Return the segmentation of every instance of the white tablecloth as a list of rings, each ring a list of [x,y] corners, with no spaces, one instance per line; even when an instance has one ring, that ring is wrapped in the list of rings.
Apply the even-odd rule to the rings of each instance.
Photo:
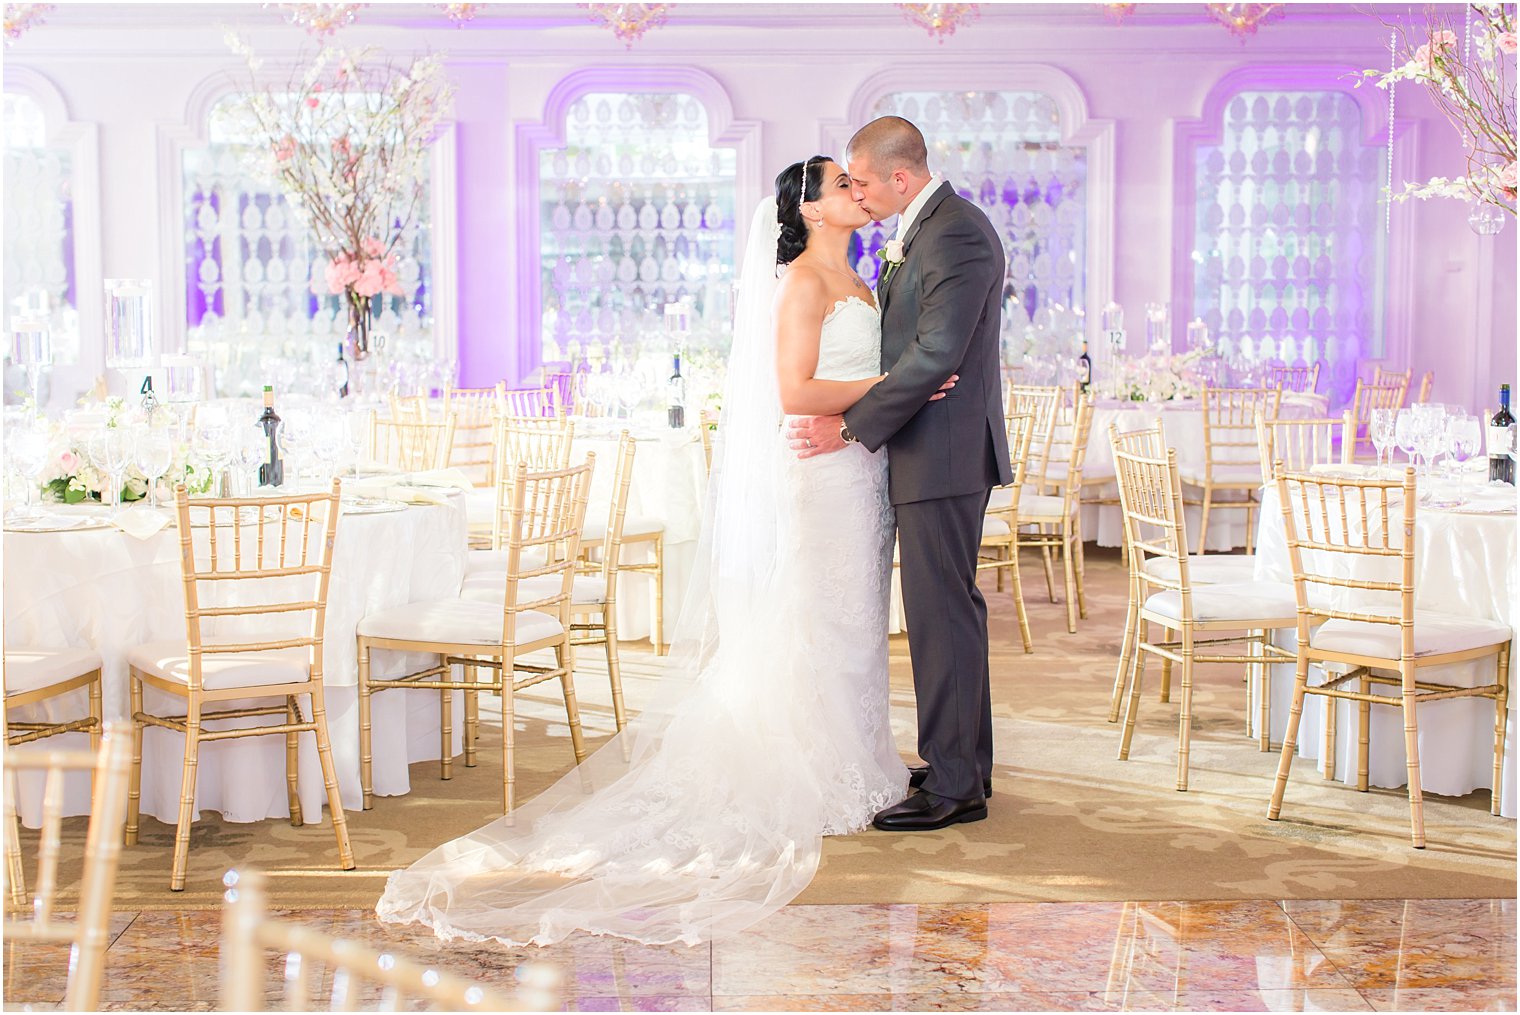
[[[1475,514],[1420,506],[1416,522],[1416,607],[1479,617],[1517,625],[1517,518],[1515,514]],[[1485,699],[1462,699],[1421,704],[1418,715],[1422,786],[1426,792],[1454,796],[1492,787],[1493,704]],[[1373,785],[1390,789],[1407,783],[1402,723],[1398,709],[1373,707],[1369,780]],[[1256,578],[1270,581],[1291,581],[1292,575],[1281,511],[1275,487],[1264,492],[1262,517],[1257,536]],[[1337,702],[1336,770],[1342,782],[1356,782],[1357,716],[1352,702]],[[1494,682],[1492,659],[1420,670],[1421,679],[1475,687]],[[1292,665],[1274,665],[1270,699],[1272,741],[1282,741],[1291,703],[1294,672]],[[1298,756],[1319,760],[1322,747],[1324,697],[1308,697],[1299,730]],[[1516,816],[1514,662],[1501,802],[1505,816]],[[1291,651],[1295,643],[1294,632],[1284,631],[1278,641]],[[1497,492],[1498,503],[1514,504],[1514,491]],[[1467,480],[1471,491],[1483,481],[1475,477]]]
[[[4,532],[5,645],[13,647],[93,647],[103,658],[104,711],[107,719],[126,716],[128,707],[127,649],[140,642],[186,636],[177,534],[172,526],[142,541],[115,529],[50,532]],[[324,659],[329,732],[345,807],[359,808],[356,626],[366,613],[410,602],[456,595],[463,576],[467,529],[461,498],[451,497],[448,504],[412,506],[388,513],[344,515],[340,523],[330,581]],[[197,784],[197,810],[213,810],[236,822],[287,816],[283,738],[272,735],[203,745]],[[437,694],[401,693],[375,697],[376,745],[407,744],[405,751],[376,746],[375,790],[385,796],[409,791],[407,764],[439,757]],[[148,728],[144,740],[142,812],[172,823],[177,817],[183,738],[169,731]],[[320,820],[325,794],[313,738],[307,733],[301,738],[301,801],[308,822]],[[84,778],[69,784],[66,814],[89,813],[89,784]],[[87,704],[83,691],[45,706],[53,716],[83,714]],[[422,658],[376,653],[376,674],[393,674]],[[39,786],[21,790],[23,820],[37,821]],[[43,747],[87,745],[82,733],[41,741]]]
[[[1089,445],[1083,473],[1087,480],[1113,480],[1114,468],[1109,435],[1110,424],[1123,432],[1154,426],[1160,420],[1169,446],[1176,449],[1179,467],[1202,469],[1205,463],[1202,405],[1198,399],[1152,403],[1100,401],[1095,407]],[[1118,505],[1083,505],[1083,537],[1102,546],[1121,546],[1123,541],[1123,520]],[[1225,551],[1246,544],[1246,513],[1236,508],[1211,512],[1207,551]],[[1325,417],[1329,401],[1322,395],[1284,393],[1279,412],[1281,418]],[[1195,540],[1201,520],[1200,508],[1192,506],[1185,508],[1189,537]],[[1110,481],[1090,492],[1089,498],[1117,498],[1117,487]],[[1198,490],[1185,483],[1184,492],[1191,497]]]

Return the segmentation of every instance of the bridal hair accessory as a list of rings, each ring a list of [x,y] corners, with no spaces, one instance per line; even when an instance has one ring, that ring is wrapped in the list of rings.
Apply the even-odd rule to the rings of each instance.
[[[799,215],[801,215],[802,206],[806,201],[806,186],[808,169],[812,160],[809,158],[804,161],[802,168],[798,207]]]

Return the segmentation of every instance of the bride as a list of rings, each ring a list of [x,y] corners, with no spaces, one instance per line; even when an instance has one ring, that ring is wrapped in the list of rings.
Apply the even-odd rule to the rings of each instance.
[[[838,453],[800,460],[785,447],[782,416],[842,413],[879,380],[880,324],[870,290],[849,266],[848,241],[871,217],[853,200],[847,172],[828,157],[816,156],[786,168],[756,213],[749,233],[724,400],[723,426],[695,572],[659,697],[607,745],[533,801],[392,874],[376,910],[383,921],[427,923],[440,937],[547,945],[578,930],[654,944],[696,943],[744,929],[790,902],[810,883],[819,862],[823,836],[858,832],[907,793],[908,772],[895,748],[889,721],[887,619],[894,527],[884,455],[853,445]]]

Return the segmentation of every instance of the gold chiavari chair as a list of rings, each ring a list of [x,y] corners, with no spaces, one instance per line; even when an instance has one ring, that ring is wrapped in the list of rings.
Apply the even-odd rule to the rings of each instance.
[[[1269,366],[1264,374],[1262,387],[1266,389],[1278,388],[1285,392],[1304,393],[1317,393],[1318,381],[1322,363],[1318,362],[1308,366]]]
[[[1007,435],[1014,480],[1009,486],[995,489],[984,519],[977,570],[996,570],[999,592],[1003,586],[1003,572],[1009,572],[1023,647],[1026,653],[1033,652],[1032,637],[1023,596],[1019,563],[1019,547],[1018,516],[1035,419],[1032,414],[1018,413],[1005,417]]]
[[[1052,449],[1070,448],[1066,458],[1066,481],[1060,494],[1023,493],[1019,498],[1016,518],[1021,530],[1018,538],[1019,546],[1039,547],[1046,556],[1047,587],[1053,584],[1048,554],[1052,551],[1060,553],[1064,573],[1068,633],[1075,633],[1077,616],[1086,617],[1084,571],[1079,495],[1093,412],[1092,400],[1078,396],[1069,425],[1057,424],[1056,431],[1065,433],[1052,442]]]
[[[1005,387],[1004,416],[1019,414],[1033,416],[1033,430],[1025,473],[1027,482],[1032,484],[1034,494],[1046,494],[1047,464],[1050,458],[1057,417],[1065,396],[1065,389],[1059,386],[1013,385]]]
[[[1272,463],[1281,460],[1291,472],[1308,472],[1315,467],[1351,463],[1355,436],[1355,425],[1353,411],[1348,409],[1339,417],[1288,419],[1270,419],[1263,417],[1257,418],[1257,436],[1258,450],[1263,472],[1263,485],[1273,482]]]
[[[433,419],[434,415],[428,396],[424,395],[402,396],[391,394],[388,398],[390,413],[389,418],[392,422],[404,424],[424,423]]]
[[[1188,503],[1201,505],[1197,553],[1206,554],[1206,539],[1211,513],[1216,510],[1243,510],[1245,514],[1247,553],[1254,549],[1254,520],[1262,478],[1261,466],[1257,459],[1256,420],[1259,415],[1270,420],[1278,418],[1282,389],[1212,388],[1205,385],[1202,390],[1202,405],[1205,460],[1201,468],[1185,467],[1182,473],[1183,481],[1202,490],[1201,498]],[[1239,494],[1240,500],[1220,500],[1219,494]]]
[[[355,866],[331,752],[324,697],[324,630],[331,564],[339,517],[340,480],[327,491],[263,498],[190,500],[183,484],[175,492],[186,617],[186,637],[143,643],[127,651],[134,742],[126,837],[129,846],[137,841],[144,726],[152,725],[184,736],[182,783],[170,888],[177,892],[184,888],[201,744],[251,736],[283,735],[286,739],[286,769],[290,822],[299,828],[303,821],[298,789],[298,737],[303,731],[314,734],[342,870]],[[184,701],[185,714],[165,716],[146,711],[145,687]],[[208,729],[210,722],[279,716],[277,724]],[[255,705],[256,699],[277,699],[278,703]],[[302,698],[310,704],[310,720],[302,709]]]
[[[501,412],[505,416],[526,417],[551,417],[564,415],[556,406],[555,391],[551,388],[507,389],[503,383],[499,393]]]
[[[1434,375],[1433,371],[1428,371],[1422,375],[1415,402],[1419,404],[1425,404],[1429,402],[1432,392],[1434,379]]]
[[[1264,722],[1268,692],[1267,657],[1288,659],[1290,655],[1270,643],[1269,631],[1291,625],[1294,612],[1292,593],[1284,583],[1253,582],[1196,586],[1191,579],[1180,476],[1174,448],[1158,458],[1156,442],[1115,440],[1111,432],[1129,555],[1132,588],[1142,583],[1156,588],[1139,604],[1133,638],[1126,637],[1120,660],[1120,680],[1127,684],[1129,699],[1118,758],[1127,761],[1137,715],[1146,658],[1152,654],[1181,668],[1181,693],[1178,743],[1177,790],[1188,789],[1193,673],[1196,663],[1238,663],[1258,667],[1257,698]],[[1255,654],[1220,653],[1213,647],[1235,644],[1256,648]],[[1153,624],[1176,638],[1162,641],[1150,639],[1147,627]],[[1167,562],[1165,570],[1146,566],[1154,558]]]
[[[68,942],[72,944],[64,1009],[71,1011],[99,1011],[115,881],[121,848],[132,750],[130,728],[125,722],[108,723],[97,749],[90,751],[4,751],[6,880],[3,934],[7,947],[22,942]],[[57,918],[64,780],[75,772],[90,772],[93,787],[77,909],[73,920]],[[15,781],[21,772],[45,772],[37,857],[35,891],[29,892],[24,881],[15,803]]]
[[[1153,556],[1136,561],[1126,553],[1125,561],[1129,577],[1127,609],[1122,649],[1111,695],[1109,722],[1118,722],[1128,675],[1128,660],[1133,658],[1133,646],[1138,635],[1140,608],[1161,583],[1152,579],[1160,579],[1174,586],[1179,580],[1179,570],[1174,560],[1164,556]],[[1253,555],[1229,554],[1188,555],[1188,577],[1193,587],[1215,584],[1247,583],[1254,580],[1255,559]],[[1154,427],[1121,433],[1115,424],[1110,424],[1109,441],[1114,453],[1123,451],[1131,456],[1152,461],[1166,460],[1167,447],[1162,426],[1159,421]],[[1170,701],[1171,661],[1163,658],[1159,700],[1164,703]]]
[[[101,659],[95,651],[84,649],[43,649],[13,648],[4,650],[4,705],[6,716],[6,745],[13,746],[72,731],[89,732],[93,746],[98,746],[102,720]],[[11,717],[12,710],[34,705],[69,694],[82,688],[86,690],[88,698],[87,713],[79,718],[54,720],[48,719],[17,720]]]
[[[504,381],[491,388],[466,389],[449,387],[445,389],[442,405],[443,413],[454,419],[454,434],[449,457],[449,465],[461,469],[477,487],[491,487],[494,480],[494,423],[503,403]]]
[[[1412,368],[1408,368],[1403,371],[1389,370],[1384,368],[1380,365],[1374,365],[1373,377],[1371,383],[1375,386],[1397,384],[1402,386],[1406,392],[1412,379]]]
[[[1379,385],[1375,384],[1369,385],[1358,379],[1354,392],[1352,409],[1356,432],[1353,454],[1354,458],[1373,450],[1369,429],[1372,412],[1377,409],[1387,409],[1396,411],[1401,408],[1406,394],[1407,382],[1396,382]]]
[[[620,436],[613,480],[613,492],[605,534],[601,541],[599,559],[593,562],[580,560],[572,588],[571,614],[572,644],[577,647],[601,645],[606,655],[616,729],[621,732],[626,724],[616,623],[617,588],[621,557],[623,532],[637,444],[629,432],[625,431]],[[479,570],[467,573],[461,595],[465,598],[500,603],[504,593],[505,571]],[[553,591],[550,584],[558,578],[524,578],[519,585],[519,594],[538,599]],[[588,541],[582,538],[581,544],[584,549]]]
[[[532,473],[520,465],[508,466],[506,479],[512,491],[502,532],[506,553],[502,599],[494,603],[461,597],[410,603],[365,616],[357,628],[361,782],[365,810],[373,805],[371,696],[378,691],[397,688],[431,690],[440,693],[441,778],[452,776],[452,691],[465,691],[465,765],[473,768],[478,718],[476,695],[485,690],[501,696],[503,714],[504,812],[511,812],[514,802],[514,693],[554,678],[561,681],[576,765],[586,757],[573,680],[574,661],[571,612],[575,567],[595,457],[589,454],[584,465],[552,472]],[[437,655],[437,664],[399,678],[382,680],[371,677],[371,655],[376,649]],[[555,665],[525,663],[521,657],[543,650],[553,650]],[[541,588],[525,585],[527,579],[546,578]],[[463,667],[463,680],[452,679],[455,665]],[[495,675],[479,680],[481,668]]]
[[[443,468],[448,465],[454,437],[455,423],[450,415],[440,420],[402,421],[372,417],[370,445],[373,458],[381,464],[409,472],[424,471]]]
[[[1293,700],[1268,812],[1271,821],[1280,815],[1306,694],[1326,697],[1325,778],[1335,778],[1335,702],[1342,699],[1359,703],[1358,790],[1368,790],[1371,706],[1392,706],[1402,711],[1413,847],[1425,846],[1420,761],[1418,714],[1421,703],[1471,697],[1490,698],[1495,706],[1492,814],[1499,815],[1508,696],[1508,679],[1512,632],[1507,624],[1466,614],[1459,615],[1418,608],[1415,565],[1416,483],[1412,468],[1400,480],[1359,480],[1289,472],[1277,467],[1276,480],[1287,538],[1296,600],[1298,645]],[[1477,687],[1458,686],[1420,677],[1419,670],[1493,656],[1496,663],[1495,682]],[[1320,685],[1308,685],[1309,665],[1329,663],[1334,669]],[[1394,693],[1376,694],[1372,685],[1391,687]]]
[[[388,950],[382,953],[309,927],[270,918],[264,875],[254,871],[231,871],[226,874],[221,947],[223,973],[220,1008],[226,1011],[264,1011],[271,992],[266,983],[269,951],[283,956],[283,1011],[331,1011],[376,1010],[513,1011],[558,1009],[555,973],[547,967],[533,971],[548,980],[543,989],[524,990],[515,997],[426,966]],[[313,1006],[313,979],[325,972],[329,995]]]
[[[492,485],[490,489],[466,492],[466,507],[472,548],[467,559],[467,573],[482,569],[497,571],[504,569],[504,545],[500,540],[499,522],[503,517],[504,504],[511,496],[511,466],[521,464],[536,472],[556,471],[568,467],[574,439],[574,422],[568,418],[552,417],[518,417],[497,415],[492,426]]]

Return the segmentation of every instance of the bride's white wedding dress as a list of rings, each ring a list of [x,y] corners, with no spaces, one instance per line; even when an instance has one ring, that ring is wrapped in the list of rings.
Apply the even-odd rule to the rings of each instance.
[[[907,771],[894,746],[889,720],[887,617],[893,533],[884,453],[872,455],[859,445],[803,461],[786,451],[773,405],[766,436],[740,461],[729,452],[701,552],[711,554],[708,601],[687,605],[699,628],[672,657],[663,695],[608,744],[544,794],[470,835],[443,845],[407,869],[392,874],[376,910],[383,921],[427,923],[440,937],[548,945],[578,930],[653,943],[694,943],[743,929],[794,899],[815,875],[824,835],[857,832],[907,792]],[[816,377],[846,381],[879,372],[880,319],[873,306],[854,296],[835,305],[823,323]],[[772,518],[754,515],[753,501],[770,498]],[[774,533],[756,533],[747,527],[773,525]]]

